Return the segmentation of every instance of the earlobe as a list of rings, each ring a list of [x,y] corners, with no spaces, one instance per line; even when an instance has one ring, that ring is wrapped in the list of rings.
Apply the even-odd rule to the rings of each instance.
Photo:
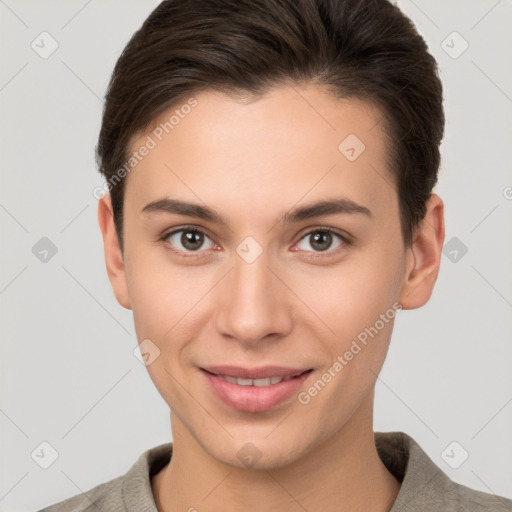
[[[98,220],[103,239],[105,261],[107,273],[115,296],[120,305],[127,309],[131,309],[127,283],[127,280],[123,256],[115,228],[113,212],[110,195],[107,195],[98,201]]]
[[[399,301],[404,309],[413,309],[418,308],[426,304],[431,296],[439,271],[445,234],[444,213],[444,205],[442,199],[433,193],[427,202],[427,208],[425,216],[415,231],[414,240],[408,249],[406,270]]]

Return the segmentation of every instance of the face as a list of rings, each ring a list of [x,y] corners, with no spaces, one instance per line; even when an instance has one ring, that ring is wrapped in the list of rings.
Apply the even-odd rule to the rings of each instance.
[[[404,305],[408,281],[414,262],[413,252],[404,247],[400,228],[398,195],[389,169],[380,110],[360,100],[339,100],[317,86],[277,87],[255,102],[242,102],[212,91],[195,95],[195,107],[182,109],[170,132],[152,130],[133,141],[133,150],[153,140],[156,144],[127,176],[124,207],[124,259],[110,275],[119,302],[133,311],[137,336],[149,353],[148,373],[172,411],[174,439],[185,433],[215,459],[242,468],[252,454],[254,467],[279,467],[296,460],[347,428],[371,401],[376,379],[385,358],[396,312]],[[174,107],[154,123],[165,123],[180,106]]]

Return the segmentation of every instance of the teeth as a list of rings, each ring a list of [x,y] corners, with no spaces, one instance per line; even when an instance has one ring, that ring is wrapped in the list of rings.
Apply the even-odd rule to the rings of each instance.
[[[261,387],[268,386],[280,383],[280,382],[287,381],[295,377],[296,376],[278,377],[272,377],[255,379],[237,378],[231,376],[217,375],[217,377],[227,381],[233,384],[237,384],[243,386],[250,386]]]

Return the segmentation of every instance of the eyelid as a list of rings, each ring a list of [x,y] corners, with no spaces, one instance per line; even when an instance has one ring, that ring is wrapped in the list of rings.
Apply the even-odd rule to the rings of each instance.
[[[329,249],[325,251],[303,251],[297,250],[293,252],[303,252],[316,257],[332,256],[342,250],[352,246],[353,242],[351,235],[344,233],[339,233],[336,229],[325,226],[310,226],[298,239],[294,246],[301,242],[305,238],[316,232],[326,232],[337,237],[342,241],[341,246],[334,249]],[[160,236],[158,240],[166,242],[169,237],[181,231],[191,231],[199,233],[210,239],[213,244],[217,245],[206,229],[192,225],[186,225],[170,229]],[[173,248],[172,244],[166,244],[166,247],[175,253],[187,257],[196,257],[204,253],[208,250],[202,249],[196,251],[184,251]]]
[[[167,242],[168,238],[173,235],[182,231],[189,231],[196,232],[202,234],[209,239],[214,245],[218,245],[216,243],[205,229],[197,226],[191,225],[186,225],[184,226],[176,227],[171,229],[158,237],[158,241],[166,242],[165,247],[170,250],[174,253],[186,257],[197,257],[204,253],[208,251],[205,249],[201,249],[197,251],[184,251],[177,249],[171,244]]]
[[[352,236],[347,233],[341,232],[333,228],[325,226],[310,226],[299,239],[295,246],[304,239],[314,233],[321,232],[326,232],[339,238],[341,242],[340,246],[333,249],[328,249],[325,251],[295,251],[298,252],[303,252],[307,254],[307,257],[329,257],[334,255],[341,251],[351,247],[354,243]]]

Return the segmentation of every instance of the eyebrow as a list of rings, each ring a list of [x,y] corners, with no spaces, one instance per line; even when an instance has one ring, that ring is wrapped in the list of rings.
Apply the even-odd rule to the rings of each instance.
[[[348,214],[362,214],[372,219],[373,215],[370,209],[355,202],[347,198],[333,198],[312,203],[299,207],[294,208],[290,211],[286,212],[277,219],[276,223],[295,223],[315,217],[325,215]],[[191,217],[199,218],[213,223],[227,226],[227,221],[223,216],[214,210],[208,207],[175,199],[165,198],[148,203],[141,211],[142,214],[159,213],[176,214]]]

